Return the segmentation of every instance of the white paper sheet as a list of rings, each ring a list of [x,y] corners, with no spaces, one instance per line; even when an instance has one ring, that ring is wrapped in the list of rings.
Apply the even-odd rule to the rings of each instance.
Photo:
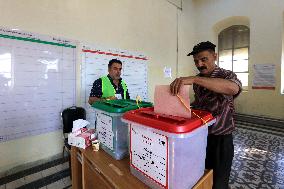
[[[276,85],[275,76],[276,72],[274,64],[256,64],[252,67],[254,68],[254,73],[253,84],[252,88],[255,89],[275,89],[275,83]]]

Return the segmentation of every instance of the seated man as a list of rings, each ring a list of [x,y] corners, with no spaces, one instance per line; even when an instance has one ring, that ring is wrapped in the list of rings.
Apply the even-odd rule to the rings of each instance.
[[[121,78],[122,63],[121,61],[116,59],[112,59],[111,61],[110,59],[108,66],[108,70],[109,74],[98,79],[94,81],[93,86],[91,90],[90,96],[88,101],[90,105],[99,100],[105,100],[124,99],[128,99],[130,98],[126,84]]]

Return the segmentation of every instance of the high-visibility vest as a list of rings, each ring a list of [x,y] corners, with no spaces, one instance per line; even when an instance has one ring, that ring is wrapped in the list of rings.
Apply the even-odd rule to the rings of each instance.
[[[103,76],[105,77],[101,77],[102,83],[102,98],[106,98],[108,97],[115,96],[116,92],[116,91],[113,86],[111,82],[107,76]],[[124,93],[123,95],[123,99],[126,99],[126,94],[127,88],[126,84],[122,79],[121,83],[123,88]]]

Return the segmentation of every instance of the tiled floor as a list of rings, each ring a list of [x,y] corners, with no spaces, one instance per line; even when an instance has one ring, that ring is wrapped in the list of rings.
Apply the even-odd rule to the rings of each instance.
[[[235,150],[231,174],[230,181],[231,188],[236,189],[284,189],[284,134],[276,131],[272,133],[272,129],[259,129],[263,126],[259,125],[251,128],[238,124],[237,124],[237,129],[234,135],[234,140]]]
[[[0,189],[16,189],[16,188],[20,189],[25,188],[29,189],[33,188],[48,189],[64,189],[71,188],[70,170],[68,162],[64,162],[56,165],[31,174],[29,174],[15,180],[14,180],[10,178],[6,183],[2,178],[2,184],[0,181]]]

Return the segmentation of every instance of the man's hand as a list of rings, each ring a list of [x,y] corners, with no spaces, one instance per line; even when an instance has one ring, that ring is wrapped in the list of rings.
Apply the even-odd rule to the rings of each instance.
[[[111,97],[107,97],[106,100],[117,100],[117,97],[113,96],[109,96]]]
[[[91,106],[94,102],[99,101],[111,100],[115,100],[118,99],[114,96],[110,96],[112,97],[103,98],[93,97],[89,97],[89,101],[88,101]]]
[[[193,84],[195,80],[195,76],[190,76],[188,77],[183,77],[177,78],[170,84],[170,88],[172,95],[177,95],[180,89],[183,85],[191,85]]]

